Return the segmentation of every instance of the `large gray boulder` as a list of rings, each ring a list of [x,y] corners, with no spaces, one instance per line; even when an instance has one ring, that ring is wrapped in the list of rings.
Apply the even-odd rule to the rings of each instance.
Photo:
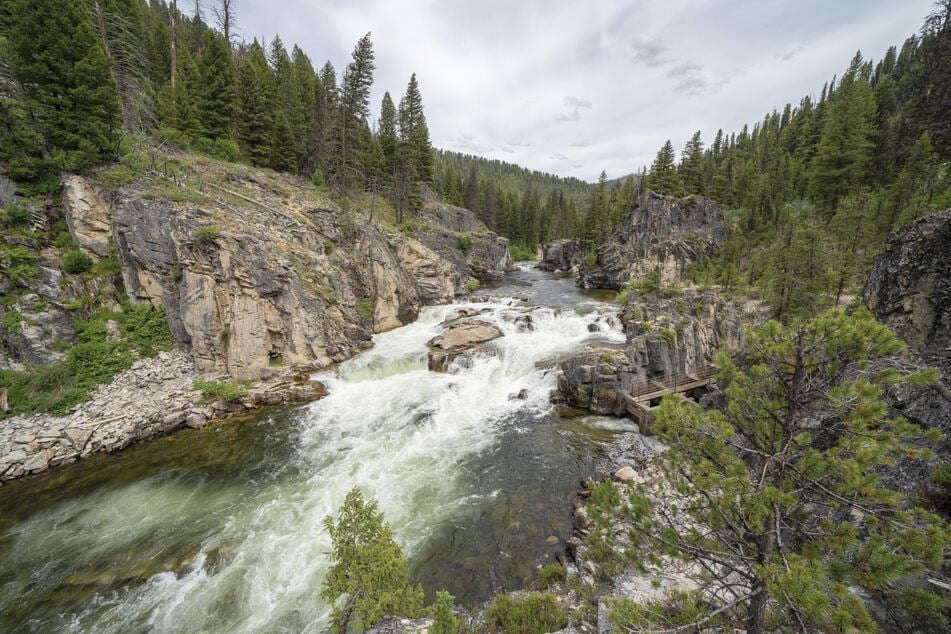
[[[888,326],[906,342],[911,350],[926,358],[951,358],[951,238],[951,209],[920,219],[890,234],[886,250],[876,258],[862,295],[865,303],[877,318]]]
[[[446,372],[453,361],[463,357],[470,358],[473,353],[482,349],[483,345],[504,335],[501,330],[488,322],[473,319],[453,322],[449,326],[446,331],[430,340],[428,344],[430,348],[428,368],[433,371]]]

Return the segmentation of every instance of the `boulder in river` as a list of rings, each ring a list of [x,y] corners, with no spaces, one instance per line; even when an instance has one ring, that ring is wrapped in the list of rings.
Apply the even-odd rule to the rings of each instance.
[[[430,349],[428,366],[431,371],[446,372],[453,361],[465,355],[469,355],[486,343],[502,336],[502,331],[490,323],[480,320],[468,320],[455,322],[444,332],[427,342]]]

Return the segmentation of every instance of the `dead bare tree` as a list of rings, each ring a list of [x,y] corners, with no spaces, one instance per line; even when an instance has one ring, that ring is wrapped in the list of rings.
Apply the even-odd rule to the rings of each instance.
[[[219,4],[212,9],[218,25],[222,30],[225,37],[229,44],[231,44],[236,16],[234,0],[219,0]]]

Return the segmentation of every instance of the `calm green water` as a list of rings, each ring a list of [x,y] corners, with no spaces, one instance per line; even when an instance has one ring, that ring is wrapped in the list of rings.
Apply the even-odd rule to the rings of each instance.
[[[182,432],[111,456],[99,456],[44,476],[0,487],[0,631],[210,632],[321,631],[326,625],[327,607],[318,598],[330,544],[321,524],[355,484],[377,499],[428,593],[445,587],[462,602],[480,601],[499,588],[514,588],[562,550],[570,532],[570,498],[580,480],[613,464],[636,440],[636,428],[625,421],[597,418],[563,420],[548,411],[554,376],[543,368],[585,343],[623,340],[599,318],[613,309],[577,292],[571,281],[524,269],[491,290],[492,301],[474,305],[507,334],[471,366],[442,375],[427,371],[425,342],[444,328],[441,323],[455,306],[427,308],[416,323],[376,337],[374,348],[320,378],[328,383],[329,396],[316,403]],[[514,319],[530,314],[536,329],[519,328]]]

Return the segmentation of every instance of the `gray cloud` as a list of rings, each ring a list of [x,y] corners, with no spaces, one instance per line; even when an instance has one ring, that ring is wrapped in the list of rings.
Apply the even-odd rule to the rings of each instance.
[[[593,107],[592,102],[586,99],[570,96],[564,97],[564,104],[569,112],[555,116],[555,122],[569,122],[581,120],[581,109],[590,109]]]
[[[695,62],[687,61],[678,64],[672,68],[667,73],[667,77],[678,77],[695,73],[695,72],[703,70],[703,66]]]
[[[569,157],[561,153],[556,153],[551,155],[548,157],[554,160],[561,161],[565,161],[569,160]]]
[[[674,62],[675,60],[671,58],[663,56],[667,47],[652,39],[643,39],[631,43],[631,45],[635,52],[635,60],[643,64],[648,67],[657,67],[666,65]]]
[[[798,46],[779,56],[782,61],[788,61],[800,53],[805,51],[805,47],[801,46]]]
[[[705,94],[711,89],[711,82],[702,76],[697,74],[690,74],[679,81],[673,88],[674,92],[693,96],[697,96]]]
[[[582,148],[589,147],[592,143],[586,139],[581,139],[571,143],[571,147]]]
[[[570,96],[566,96],[564,99],[564,103],[566,107],[576,109],[582,108],[591,109],[593,104],[588,100],[581,98]]]

